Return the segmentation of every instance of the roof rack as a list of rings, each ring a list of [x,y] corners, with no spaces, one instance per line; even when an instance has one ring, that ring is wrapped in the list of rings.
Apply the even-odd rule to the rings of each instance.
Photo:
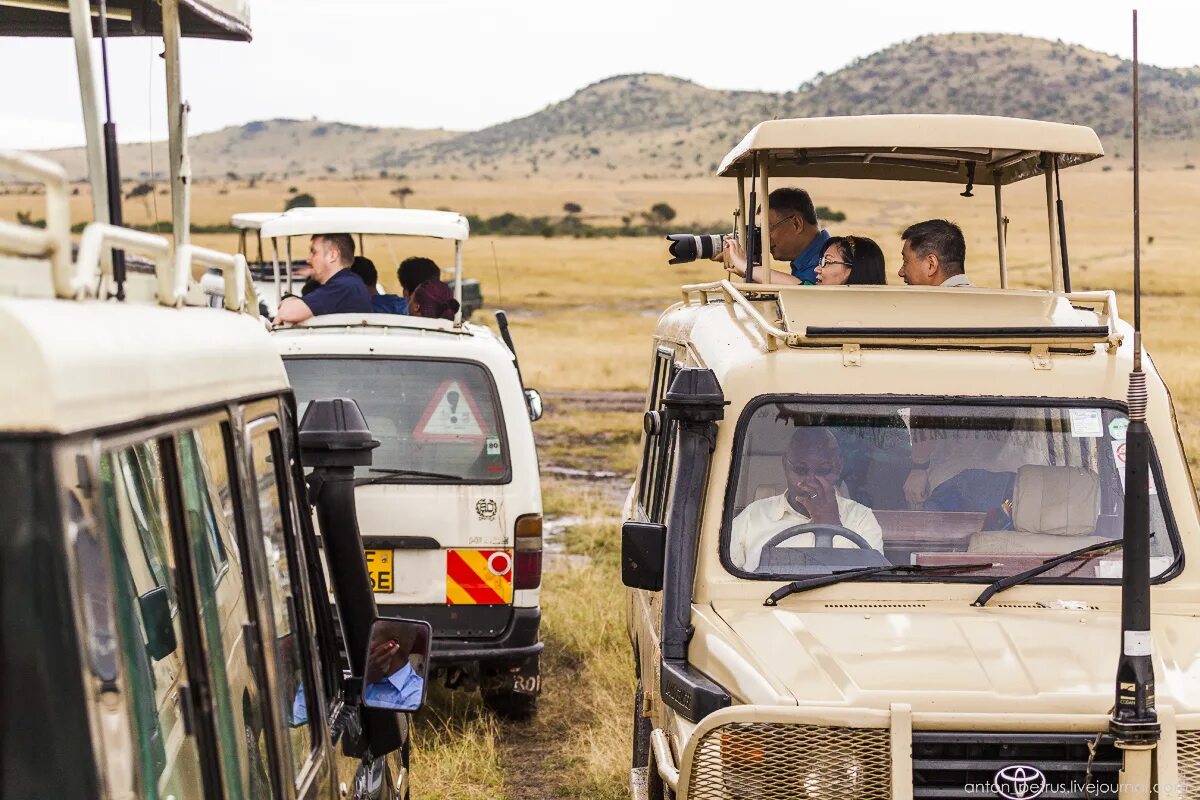
[[[89,223],[82,232],[76,257],[73,262],[66,172],[59,164],[34,155],[10,151],[0,151],[0,169],[44,185],[46,224],[43,228],[0,220],[0,252],[25,257],[49,259],[54,296],[59,298],[80,300],[97,297],[102,278],[112,278],[112,268],[108,253],[114,247],[149,258],[154,264],[157,303],[166,306],[183,306],[191,281],[193,262],[222,270],[226,287],[225,309],[257,315],[257,306],[245,258],[189,244],[180,245],[172,256],[170,243],[165,237],[99,222]]]
[[[1101,343],[1109,353],[1115,352],[1124,338],[1117,328],[1118,317],[1114,292],[1083,292],[1057,295],[1037,294],[1038,299],[1058,297],[1072,308],[1094,312],[1103,324],[1090,325],[1057,323],[1017,325],[956,325],[938,326],[916,325],[797,325],[797,320],[789,318],[781,292],[795,287],[773,286],[758,284],[736,286],[728,280],[682,286],[684,305],[708,305],[714,298],[737,305],[765,337],[767,350],[775,350],[780,342],[789,347],[861,345],[1002,348],[1027,346],[1031,349],[1066,348],[1089,350]],[[778,314],[777,322],[770,322],[753,303],[769,299],[775,301]],[[910,289],[881,287],[883,291],[914,291]],[[873,289],[857,287],[853,291],[864,293]],[[1006,292],[1000,296],[1017,297],[1012,292]]]

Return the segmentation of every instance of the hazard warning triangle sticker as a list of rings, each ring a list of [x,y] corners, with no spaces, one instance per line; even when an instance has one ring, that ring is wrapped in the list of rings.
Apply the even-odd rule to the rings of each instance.
[[[448,441],[483,440],[487,434],[487,426],[471,394],[456,380],[445,380],[434,394],[414,432],[414,438],[427,441]]]

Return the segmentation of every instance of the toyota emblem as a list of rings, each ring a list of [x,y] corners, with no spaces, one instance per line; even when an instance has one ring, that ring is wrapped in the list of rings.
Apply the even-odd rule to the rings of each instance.
[[[1046,777],[1039,769],[1028,765],[1009,765],[998,771],[994,776],[993,788],[999,796],[1008,800],[1032,800],[1043,794],[1047,787]]]

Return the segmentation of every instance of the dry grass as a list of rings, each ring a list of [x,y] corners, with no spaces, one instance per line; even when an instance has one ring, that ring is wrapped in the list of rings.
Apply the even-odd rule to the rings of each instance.
[[[545,689],[539,720],[525,727],[505,727],[482,715],[474,697],[435,695],[431,707],[417,718],[414,759],[414,797],[451,800],[502,797],[617,797],[625,794],[633,674],[623,624],[623,595],[616,568],[617,527],[608,519],[620,513],[612,491],[585,483],[545,481],[545,513],[586,519],[566,535],[567,550],[591,556],[591,566],[547,572],[544,585]],[[679,284],[721,277],[714,265],[668,268],[661,239],[479,238],[470,240],[465,253],[466,274],[481,279],[489,307],[507,307],[527,383],[545,389],[644,391],[651,361],[650,334],[660,311],[677,299]],[[1143,175],[1143,210],[1146,343],[1172,392],[1194,475],[1200,473],[1200,296],[1193,261],[1200,248],[1200,228],[1192,219],[1200,203],[1200,181],[1192,171],[1157,169]],[[415,181],[410,206],[445,206],[472,213],[556,214],[566,200],[580,203],[588,214],[607,222],[665,199],[678,209],[682,220],[724,220],[734,204],[731,184],[723,181],[530,181],[506,184],[477,181]],[[834,230],[872,236],[881,243],[892,271],[898,266],[899,231],[911,221],[945,215],[960,222],[968,234],[968,270],[978,284],[996,285],[996,261],[990,191],[983,187],[970,201],[956,196],[961,187],[818,181],[804,182],[818,202],[846,212],[849,218]],[[1130,314],[1131,223],[1129,217],[1130,176],[1124,160],[1112,160],[1112,172],[1090,167],[1063,174],[1075,289],[1120,288],[1123,312]],[[630,473],[636,462],[637,414],[573,408],[554,409],[538,426],[543,461]],[[1047,285],[1044,195],[1040,181],[1005,190],[1011,275],[1015,286]],[[266,182],[251,190],[220,194],[220,184],[202,184],[196,191],[197,222],[221,222],[233,211],[281,208],[287,188]],[[395,183],[379,181],[308,181],[298,186],[325,204],[392,204],[386,193]],[[422,241],[385,244],[367,241],[386,281],[393,280],[386,265],[409,254],[424,253],[449,264],[450,248]],[[542,762],[536,787],[513,756],[527,741],[539,742]],[[0,195],[0,217],[13,218],[17,209],[40,213],[40,198]],[[200,243],[231,249],[234,236],[197,236]],[[129,203],[129,217],[137,221],[140,203]],[[74,198],[77,214],[87,198]],[[160,198],[161,216],[170,213]]]

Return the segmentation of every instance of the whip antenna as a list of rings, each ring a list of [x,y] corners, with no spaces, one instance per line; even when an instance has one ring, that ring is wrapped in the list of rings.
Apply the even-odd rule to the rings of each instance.
[[[1110,729],[1119,747],[1131,750],[1144,750],[1154,747],[1161,734],[1155,706],[1155,685],[1152,656],[1149,552],[1150,548],[1149,491],[1150,438],[1146,418],[1148,399],[1146,377],[1142,370],[1140,261],[1139,67],[1137,37],[1137,12],[1133,10],[1133,228],[1134,232],[1133,271],[1134,315],[1133,369],[1130,374],[1127,400],[1129,420],[1125,444],[1126,461],[1124,511],[1122,593],[1122,641],[1116,679],[1116,701],[1110,722]]]

